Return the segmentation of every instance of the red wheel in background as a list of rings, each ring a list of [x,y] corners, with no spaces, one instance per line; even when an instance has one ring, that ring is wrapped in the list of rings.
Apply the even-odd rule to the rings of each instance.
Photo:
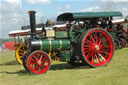
[[[109,33],[102,29],[94,28],[96,29],[91,29],[86,32],[82,34],[81,39],[81,50],[82,58],[83,62],[92,67],[96,67],[103,66],[109,63],[112,58],[114,51],[114,45],[111,35]]]
[[[43,51],[35,51],[33,52],[28,56],[26,61],[28,70],[32,73],[35,74],[42,74],[49,70],[51,62],[51,61],[47,53]]]

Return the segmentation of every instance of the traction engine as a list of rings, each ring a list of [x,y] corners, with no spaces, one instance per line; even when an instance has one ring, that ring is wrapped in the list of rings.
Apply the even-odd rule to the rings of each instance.
[[[43,29],[43,30],[40,36],[39,33],[37,36],[36,31],[35,11],[29,11],[30,21],[31,32],[31,36],[30,39],[26,40],[25,43],[25,44],[27,48],[27,53],[24,55],[23,60],[23,65],[26,70],[34,74],[42,74],[46,72],[50,69],[51,63],[51,58],[62,57],[60,58],[66,61],[70,64],[74,66],[79,66],[81,65],[93,67],[99,67],[107,65],[111,60],[114,52],[114,45],[113,40],[111,36],[108,32],[103,29],[99,28],[91,28],[86,21],[86,19],[82,18],[76,14],[75,18],[71,17],[67,17],[69,18],[67,25],[66,23],[66,29],[62,30],[59,30],[55,28],[49,27],[48,28],[50,29]],[[58,21],[62,19],[59,18],[65,18],[61,14],[57,19]],[[82,23],[80,22],[83,21]]]

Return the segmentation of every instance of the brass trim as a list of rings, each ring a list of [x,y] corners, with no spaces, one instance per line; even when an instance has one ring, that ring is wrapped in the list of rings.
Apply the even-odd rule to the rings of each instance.
[[[60,50],[62,47],[62,40],[60,40]]]
[[[49,57],[51,57],[51,52],[49,52]]]
[[[50,38],[55,37],[55,30],[46,30],[46,37]]]
[[[40,40],[41,49],[40,47],[41,51],[43,46],[42,45],[42,41]]]
[[[49,51],[51,52],[52,47],[52,43],[50,39],[49,41],[50,45],[50,47]]]

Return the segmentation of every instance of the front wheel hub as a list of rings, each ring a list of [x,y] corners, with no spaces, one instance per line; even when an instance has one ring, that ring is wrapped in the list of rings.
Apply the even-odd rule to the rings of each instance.
[[[36,63],[38,63],[39,66],[42,62],[40,60]]]

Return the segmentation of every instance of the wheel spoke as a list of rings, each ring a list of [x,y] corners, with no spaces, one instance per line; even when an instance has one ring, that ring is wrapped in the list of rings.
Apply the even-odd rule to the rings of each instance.
[[[96,55],[95,52],[92,54],[92,61],[90,62],[94,63],[95,55]]]
[[[87,53],[91,51],[90,49],[86,51],[83,52],[86,53]]]
[[[24,51],[20,51],[19,49],[19,53],[24,53]]]
[[[100,44],[103,38],[103,34],[101,34],[99,38],[97,44],[99,42]]]
[[[101,48],[100,50],[106,51],[108,49]]]
[[[109,40],[107,39],[106,39],[101,42],[104,43]]]
[[[95,43],[95,41],[91,34],[89,36],[93,43]]]
[[[102,42],[103,36],[101,40],[99,40],[99,44],[103,43]],[[104,42],[104,44],[105,44],[105,43]]]
[[[37,61],[38,60],[36,56],[34,54],[33,58]]]
[[[25,50],[24,46],[23,48],[22,48],[24,52]]]
[[[96,37],[98,36],[97,33],[98,32],[95,32],[94,37],[94,38],[97,44],[97,42],[98,38]]]
[[[48,62],[48,60],[46,60],[42,62],[43,64]]]
[[[23,50],[19,49],[19,51],[24,52]]]
[[[93,45],[93,43],[87,39],[86,40],[89,44]]]
[[[102,52],[99,53],[102,55],[104,55],[104,57],[106,60],[109,55]]]
[[[41,64],[40,67],[43,71],[44,67],[43,66],[45,65]]]
[[[102,46],[102,48],[111,48],[111,46]]]
[[[99,53],[99,56],[105,61],[107,60]]]
[[[35,70],[37,73],[39,71],[39,67],[36,67]]]
[[[47,59],[46,55],[43,59],[42,57],[42,61],[45,61],[43,60]]]
[[[84,45],[84,47],[93,47],[89,45],[88,45]]]
[[[88,56],[87,55],[88,60],[92,55],[94,53],[90,52],[92,53]]]
[[[37,68],[35,66],[35,64],[32,64],[30,63],[31,68],[33,69]]]
[[[18,54],[22,54],[24,53],[20,53]]]
[[[29,62],[32,64],[37,64],[34,62]]]
[[[31,61],[36,62],[36,60],[32,58]]]
[[[42,68],[40,66],[38,72],[41,71]]]
[[[90,48],[84,48],[84,51],[91,51]]]
[[[100,46],[103,46],[108,43],[102,43],[104,44],[100,44]]]
[[[86,44],[89,46],[90,46],[92,45],[88,42],[83,43]]]
[[[87,58],[91,53],[90,51],[87,55]]]
[[[19,55],[19,58],[22,58],[22,55]]]
[[[99,51],[97,54],[97,55],[98,60],[97,58],[98,62],[99,64],[100,62]]]
[[[105,53],[105,54],[109,55],[109,53],[101,50],[101,52]]]
[[[36,55],[38,60],[39,58],[40,60],[39,55],[41,54],[37,53]]]
[[[41,54],[40,59],[41,60],[43,56]]]

